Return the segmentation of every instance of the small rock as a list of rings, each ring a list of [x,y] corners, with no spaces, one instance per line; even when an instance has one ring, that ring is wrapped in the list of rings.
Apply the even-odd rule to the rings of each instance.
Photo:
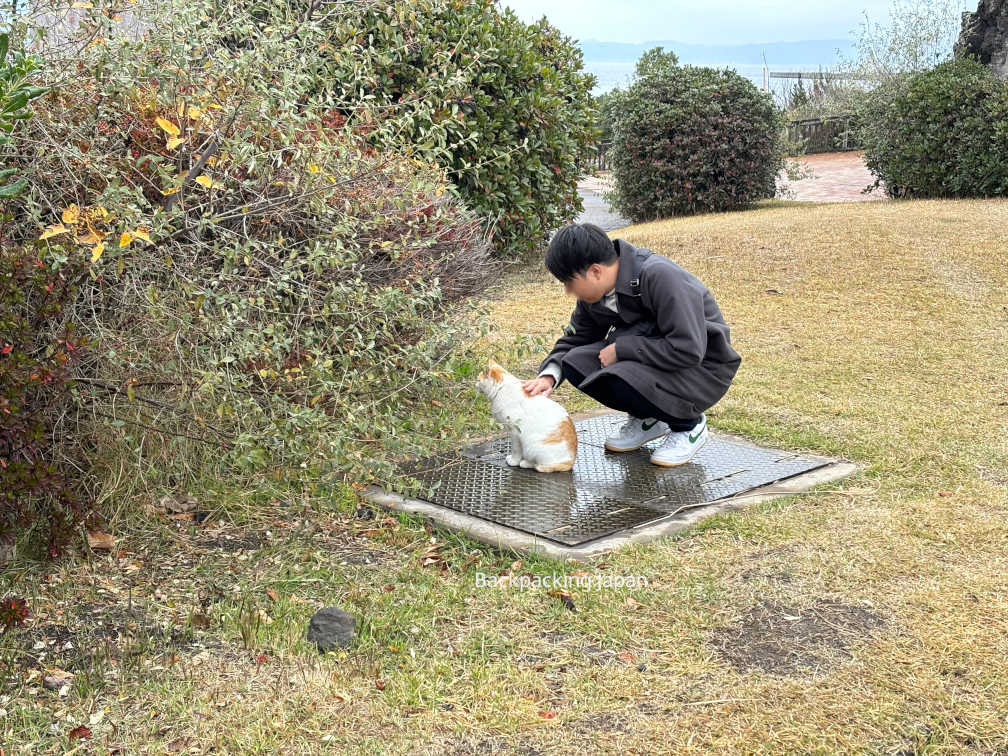
[[[52,670],[51,674],[44,676],[43,681],[43,687],[48,690],[59,690],[73,680],[74,674],[61,670]]]
[[[307,633],[307,640],[316,644],[321,652],[349,647],[354,639],[356,618],[351,614],[335,607],[326,607],[315,613],[310,620]]]
[[[375,514],[373,510],[365,507],[359,507],[356,511],[356,517],[360,519],[369,520],[374,519]]]

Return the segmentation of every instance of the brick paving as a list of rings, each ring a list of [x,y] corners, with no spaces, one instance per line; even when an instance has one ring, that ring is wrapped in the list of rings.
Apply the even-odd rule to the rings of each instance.
[[[794,195],[778,190],[777,198],[801,201],[828,202],[853,202],[883,200],[888,199],[880,187],[865,195],[861,190],[874,183],[874,177],[864,164],[863,151],[850,152],[830,153],[802,156],[792,159],[811,170],[812,177],[792,182],[786,180],[786,176],[783,172],[777,184],[785,183]]]

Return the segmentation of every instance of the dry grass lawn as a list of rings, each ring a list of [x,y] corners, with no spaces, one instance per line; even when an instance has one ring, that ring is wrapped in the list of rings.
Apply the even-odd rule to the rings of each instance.
[[[35,615],[26,627],[0,638],[0,742],[9,753],[66,751],[139,753],[639,753],[743,752],[1004,753],[1008,746],[1008,201],[785,205],[632,227],[613,234],[667,255],[697,275],[715,292],[743,360],[736,383],[709,415],[712,427],[782,447],[844,457],[862,470],[836,485],[707,520],[683,535],[579,566],[501,554],[407,518],[359,519],[352,496],[263,489],[264,515],[202,529],[161,522],[123,536],[124,552],[59,566],[46,576],[27,565],[8,571],[0,589],[29,596]],[[488,296],[494,336],[472,344],[530,376],[564,325],[574,304],[541,268],[515,270]],[[643,575],[646,589],[573,592],[574,612],[544,590],[477,589],[475,574],[509,572],[538,574]],[[315,608],[335,603],[359,617],[359,644],[345,653],[319,657],[303,640],[304,625]],[[469,383],[447,388],[445,397],[467,432],[490,427]],[[58,665],[78,673],[64,695],[41,686],[45,670]],[[593,406],[566,385],[554,395],[573,410]],[[70,742],[67,732],[88,724],[92,738]]]

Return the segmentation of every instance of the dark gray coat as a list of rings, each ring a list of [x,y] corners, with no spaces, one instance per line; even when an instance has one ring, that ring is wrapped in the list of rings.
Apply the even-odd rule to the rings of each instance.
[[[667,258],[619,239],[613,241],[619,255],[618,277],[615,286],[618,314],[600,302],[589,304],[578,300],[569,325],[539,369],[540,373],[550,362],[567,364],[586,377],[580,388],[607,374],[619,376],[653,404],[677,418],[695,417],[716,403],[726,393],[742,359],[731,346],[728,327],[710,291],[695,276]],[[601,367],[598,354],[608,343],[614,343],[618,360],[608,367]]]

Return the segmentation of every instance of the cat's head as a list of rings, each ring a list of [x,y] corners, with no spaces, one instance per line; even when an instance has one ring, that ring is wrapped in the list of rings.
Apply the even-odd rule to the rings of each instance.
[[[496,393],[504,383],[505,379],[509,374],[506,370],[493,360],[489,360],[487,368],[478,374],[476,384],[477,388],[485,395],[489,397]]]

